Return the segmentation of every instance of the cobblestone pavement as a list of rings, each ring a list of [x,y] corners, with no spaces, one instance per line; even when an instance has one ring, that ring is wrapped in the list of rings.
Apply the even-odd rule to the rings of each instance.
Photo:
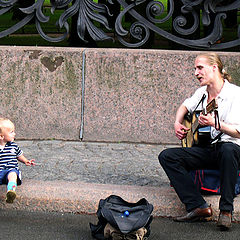
[[[16,141],[24,152],[24,155],[28,158],[35,158],[37,165],[34,167],[28,167],[20,163],[20,168],[22,171],[23,178],[39,180],[48,180],[52,181],[56,180],[77,181],[81,181],[89,183],[116,184],[120,185],[159,186],[170,184],[158,161],[158,155],[164,148],[173,146],[142,144],[114,143],[102,143],[80,142],[74,142],[50,140],[48,141]]]
[[[158,154],[165,148],[175,147],[172,145],[161,145],[139,144],[117,143],[106,143],[74,142],[51,140],[53,141],[17,141],[27,158],[35,158],[37,165],[33,167],[29,167],[20,163],[20,168],[23,174],[23,185],[17,189],[17,198],[14,204],[10,205],[5,203],[5,186],[1,187],[0,196],[0,209],[6,208],[33,211],[49,211],[60,212],[83,213],[91,214],[96,212],[99,200],[107,197],[112,194],[119,195],[124,199],[131,202],[135,202],[144,197],[154,206],[153,216],[162,216],[166,217],[175,216],[183,214],[185,210],[175,192],[169,185],[169,181],[165,173],[158,163]],[[217,218],[219,197],[218,195],[205,196],[207,202],[212,206],[214,213],[214,220]],[[238,196],[234,201],[235,208],[234,215],[234,221],[240,221],[240,199]]]

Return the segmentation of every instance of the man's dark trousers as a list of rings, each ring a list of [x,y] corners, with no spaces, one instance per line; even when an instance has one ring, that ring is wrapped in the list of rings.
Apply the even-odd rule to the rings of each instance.
[[[159,155],[159,161],[169,178],[171,183],[180,199],[185,205],[188,212],[206,203],[201,194],[193,182],[192,177],[188,171],[202,169],[220,169],[220,192],[221,196],[219,205],[219,209],[223,211],[233,211],[233,202],[235,195],[235,186],[237,179],[238,170],[240,165],[240,146],[230,142],[220,142],[207,147],[197,147],[197,146],[189,148],[171,148],[163,150]]]

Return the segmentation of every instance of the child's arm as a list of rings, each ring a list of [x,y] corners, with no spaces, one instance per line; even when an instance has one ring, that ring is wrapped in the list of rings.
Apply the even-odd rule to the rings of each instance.
[[[20,162],[21,162],[28,166],[35,165],[35,161],[34,163],[35,159],[28,160],[24,155],[22,155],[17,158]]]

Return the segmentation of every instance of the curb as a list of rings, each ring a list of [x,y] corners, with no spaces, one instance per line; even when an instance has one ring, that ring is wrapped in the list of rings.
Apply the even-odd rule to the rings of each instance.
[[[185,210],[184,206],[178,198],[174,190],[170,187],[156,187],[124,185],[113,185],[77,182],[55,181],[46,181],[28,180],[26,179],[23,185],[18,187],[17,192],[17,198],[13,204],[7,204],[5,201],[5,188],[0,188],[0,209],[12,209],[32,211],[66,212],[78,214],[95,214],[97,210],[99,201],[100,199],[104,199],[112,194],[121,196],[125,200],[131,202],[135,202],[142,198],[146,198],[154,207],[153,214],[154,217],[172,217],[184,214]],[[213,220],[217,219],[219,213],[218,204],[220,196],[216,195],[209,196],[205,196],[206,201],[213,207]],[[240,221],[240,196],[235,198],[234,204],[235,208],[233,219],[233,221]]]

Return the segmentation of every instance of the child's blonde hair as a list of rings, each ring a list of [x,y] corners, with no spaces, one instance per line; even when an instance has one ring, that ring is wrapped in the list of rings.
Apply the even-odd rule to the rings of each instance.
[[[4,129],[5,128],[10,125],[14,126],[13,122],[9,119],[7,118],[0,118],[0,133],[2,133]]]

